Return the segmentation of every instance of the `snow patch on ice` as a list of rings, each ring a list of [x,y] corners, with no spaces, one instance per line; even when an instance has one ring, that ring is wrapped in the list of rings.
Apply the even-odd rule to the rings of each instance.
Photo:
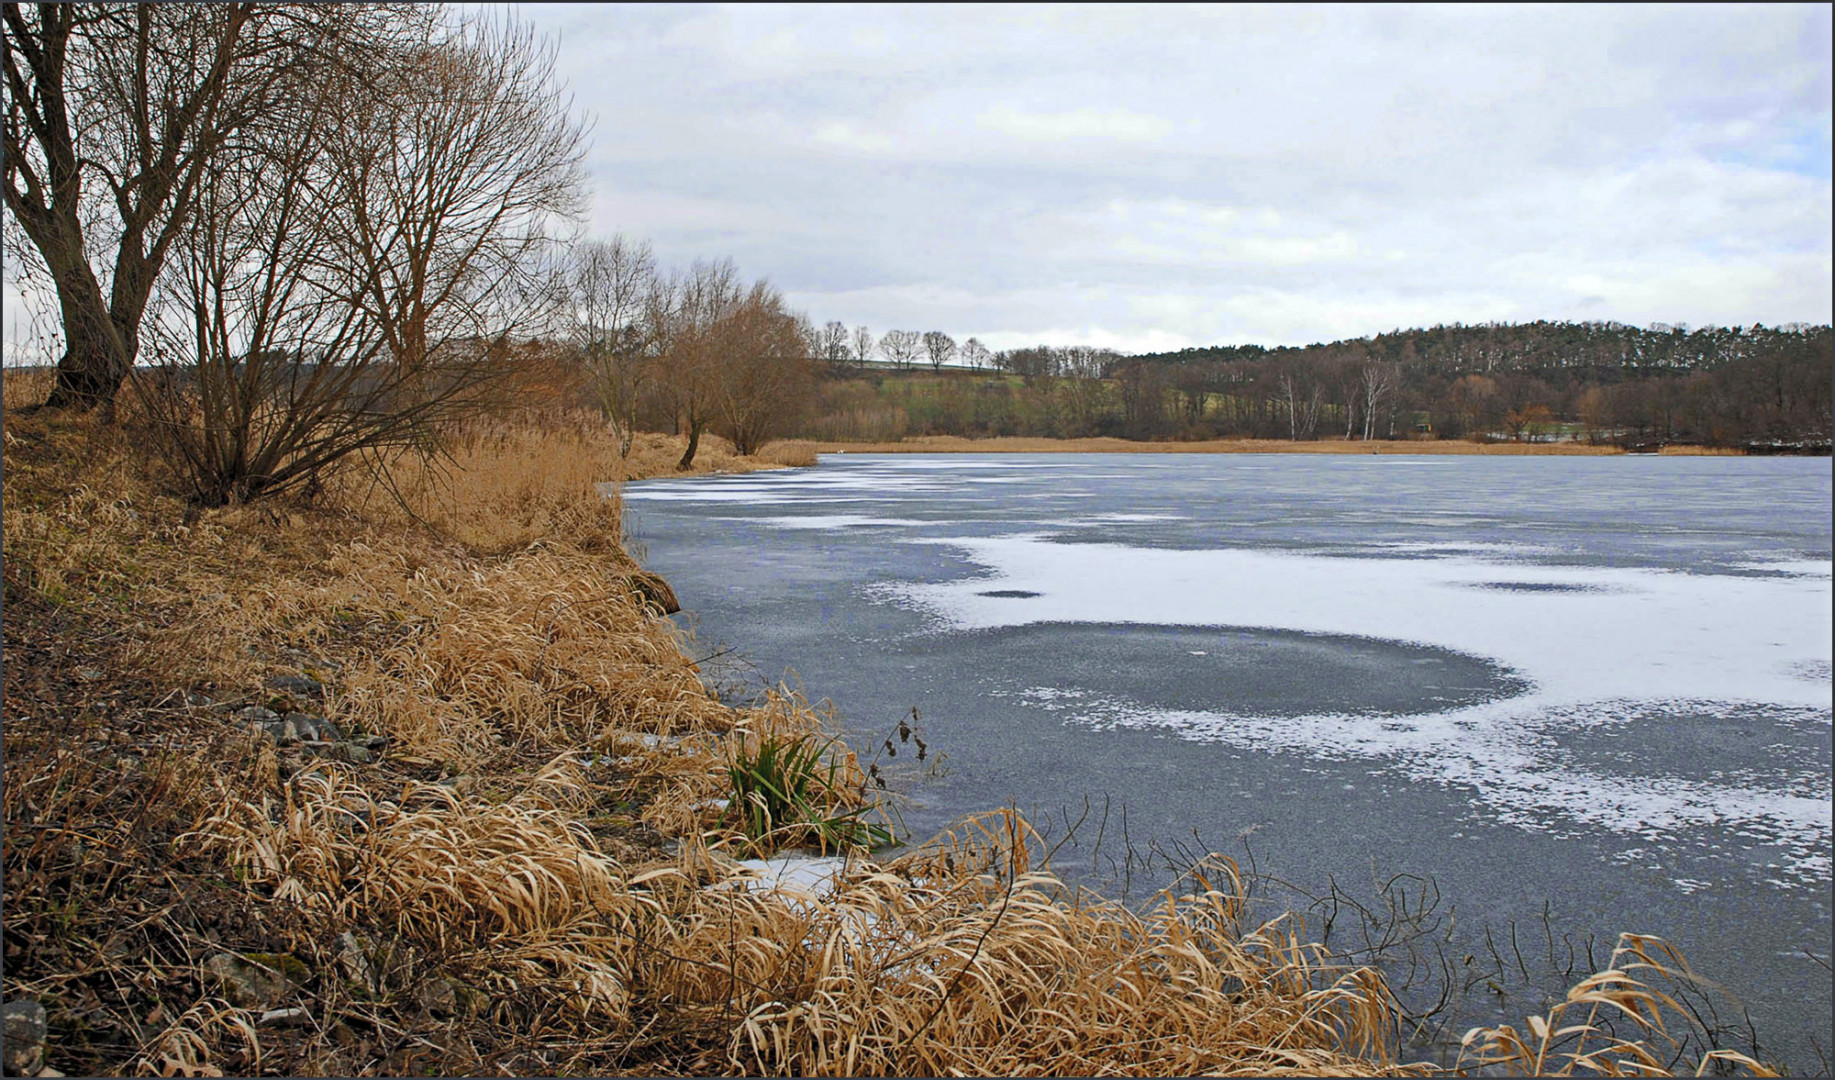
[[[1046,533],[995,537],[911,538],[903,542],[950,544],[987,569],[987,575],[939,583],[884,583],[874,593],[922,612],[959,631],[1047,622],[1088,622],[1256,628],[1390,640],[1478,655],[1531,680],[1540,707],[1611,699],[1744,701],[1830,709],[1831,692],[1784,673],[1783,665],[1829,663],[1831,590],[1827,578],[1774,579],[1629,568],[1576,567],[1526,564],[1457,556],[1434,559],[1354,558],[1247,549],[1175,550],[1108,544],[1054,544]],[[992,586],[1041,594],[1026,606],[1002,604],[976,594]],[[1485,589],[1499,580],[1554,589]]]
[[[1411,717],[1406,724],[1390,718],[1339,713],[1295,717],[1158,709],[1055,688],[1037,687],[1021,692],[1019,700],[1097,729],[1158,730],[1192,740],[1259,752],[1288,751],[1323,760],[1381,760],[1407,780],[1473,789],[1489,820],[1534,832],[1567,835],[1589,828],[1658,841],[1692,828],[1738,825],[1747,839],[1778,848],[1786,856],[1777,873],[1788,885],[1823,887],[1829,882],[1829,861],[1824,852],[1832,825],[1828,776],[1800,777],[1783,787],[1740,783],[1730,776],[1704,780],[1670,776],[1626,777],[1579,768],[1562,756],[1554,733],[1563,727],[1621,723],[1625,714],[1652,708],[1648,703],[1602,703],[1557,710],[1539,710],[1518,699]],[[1669,706],[1681,712],[1711,713],[1720,703],[1688,702]]]

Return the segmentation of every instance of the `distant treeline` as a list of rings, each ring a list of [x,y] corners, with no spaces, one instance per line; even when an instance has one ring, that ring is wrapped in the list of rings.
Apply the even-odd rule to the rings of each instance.
[[[909,434],[1004,435],[1197,439],[1220,437],[1398,439],[1426,437],[1529,440],[1574,439],[1631,446],[1684,443],[1757,449],[1827,451],[1830,441],[1835,359],[1830,326],[1684,327],[1538,321],[1524,324],[1445,325],[1302,347],[1223,346],[1132,356],[1099,349],[1039,347],[1005,351],[992,356],[993,373],[890,377],[876,374],[828,380],[819,389],[820,402],[799,426],[813,437],[885,439]]]

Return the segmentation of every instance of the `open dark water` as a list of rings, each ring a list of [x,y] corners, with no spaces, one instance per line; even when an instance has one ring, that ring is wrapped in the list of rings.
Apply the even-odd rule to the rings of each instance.
[[[1586,971],[1587,939],[1600,966],[1620,930],[1663,936],[1732,995],[1710,995],[1734,1049],[1753,1050],[1740,1007],[1752,1017],[1761,1051],[1800,1074],[1824,1071],[1830,1025],[1831,465],[1827,459],[1269,455],[832,455],[810,470],[634,484],[625,493],[630,529],[648,566],[672,581],[704,653],[731,646],[721,669],[730,682],[797,681],[869,749],[915,705],[931,754],[884,761],[909,799],[903,820],[919,839],[970,812],[1016,804],[1057,835],[1084,819],[1057,859],[1066,875],[1136,897],[1166,883],[1170,864],[1215,850],[1254,870],[1264,916],[1340,891],[1308,917],[1336,950],[1355,950],[1367,925],[1347,900],[1375,909],[1431,879],[1429,932],[1391,950],[1392,974],[1431,997],[1447,978],[1470,987],[1449,1027],[1521,1018]]]

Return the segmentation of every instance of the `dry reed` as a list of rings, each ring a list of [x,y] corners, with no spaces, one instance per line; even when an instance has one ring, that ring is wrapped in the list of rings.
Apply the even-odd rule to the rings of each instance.
[[[0,370],[0,394],[3,398],[3,407],[6,413],[39,405],[48,398],[55,380],[55,369],[47,366],[8,366]]]

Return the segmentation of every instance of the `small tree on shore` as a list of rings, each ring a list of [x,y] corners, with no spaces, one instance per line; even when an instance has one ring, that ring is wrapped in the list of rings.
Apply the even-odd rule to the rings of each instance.
[[[805,320],[786,309],[782,296],[763,281],[753,285],[743,302],[722,320],[717,332],[722,357],[718,394],[721,428],[739,454],[752,455],[774,434],[789,426],[809,401],[813,387],[810,356],[814,333]]]
[[[690,470],[704,432],[717,415],[723,354],[722,323],[746,298],[734,263],[728,259],[715,262],[696,262],[688,271],[671,276],[653,291],[651,320],[657,331],[658,380],[679,429],[688,440],[677,469]]]

